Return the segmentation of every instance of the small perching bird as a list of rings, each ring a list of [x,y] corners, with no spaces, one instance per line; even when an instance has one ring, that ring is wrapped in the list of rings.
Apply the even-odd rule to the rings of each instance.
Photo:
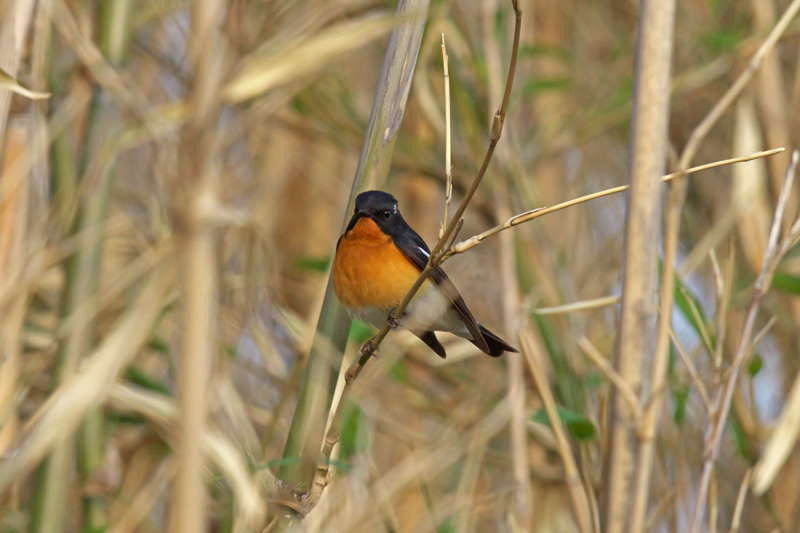
[[[338,242],[333,268],[334,290],[340,302],[363,321],[381,328],[390,318],[390,314],[402,300],[428,262],[431,253],[423,239],[406,223],[398,209],[398,201],[391,195],[381,191],[366,191],[356,198],[354,215]],[[452,282],[441,268],[436,267],[415,296],[398,322],[418,337],[442,358],[446,357],[445,349],[435,335],[435,331],[447,331],[469,340],[483,352],[493,357],[517,350],[477,322]]]

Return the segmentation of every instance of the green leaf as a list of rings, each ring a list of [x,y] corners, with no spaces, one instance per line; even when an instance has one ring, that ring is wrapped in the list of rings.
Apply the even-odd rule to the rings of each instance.
[[[450,516],[445,519],[438,525],[436,529],[437,533],[452,533],[456,531],[454,521],[452,516]]]
[[[521,46],[519,52],[519,58],[530,57],[541,57],[554,58],[566,62],[570,62],[570,53],[564,48],[546,44],[532,44]]]
[[[258,471],[267,468],[273,468],[285,465],[292,464],[296,464],[300,463],[302,459],[299,457],[285,457],[283,458],[275,459],[267,461],[266,464],[260,463],[256,463],[252,465],[252,471]]]
[[[367,430],[365,414],[355,404],[351,403],[346,409],[343,420],[340,443],[340,453],[339,460],[345,462],[358,452],[365,450],[369,445],[369,434]]]
[[[732,428],[737,450],[744,459],[752,460],[752,455],[750,452],[750,444],[747,435],[744,430],[738,417],[733,412],[729,417],[730,428]]]
[[[169,386],[156,379],[151,377],[135,366],[132,366],[127,369],[126,375],[128,380],[137,385],[148,390],[161,394],[169,396],[171,393]]]
[[[323,273],[327,272],[331,261],[330,257],[316,258],[306,257],[297,259],[294,263],[295,267],[302,270]]]
[[[756,376],[759,373],[763,366],[763,360],[761,356],[756,353],[751,357],[749,361],[747,370],[749,375],[752,377]]]
[[[736,29],[721,28],[701,36],[700,40],[709,50],[716,53],[732,51],[743,39],[743,35]]]
[[[587,372],[582,379],[582,383],[585,388],[589,390],[597,390],[604,386],[608,381],[600,373],[594,372]]]
[[[566,426],[570,433],[576,440],[583,441],[589,440],[593,438],[595,434],[595,429],[593,424],[590,420],[579,413],[559,406],[557,406],[558,415],[561,420]],[[532,415],[531,419],[535,422],[550,426],[550,422],[546,412],[543,408]]]
[[[166,341],[159,337],[154,337],[149,341],[148,346],[149,348],[159,352],[165,354],[169,352],[169,347]]]
[[[358,344],[362,344],[372,337],[373,333],[373,328],[372,328],[363,322],[355,318],[352,322],[349,334],[349,340]]]
[[[298,114],[302,115],[306,115],[308,111],[309,105],[299,96],[294,98],[291,102],[292,107]]]
[[[676,424],[681,426],[685,418],[686,406],[690,392],[690,388],[687,384],[678,388],[673,389],[672,393],[673,395],[674,408],[673,415],[673,419]]]
[[[777,272],[774,276],[772,283],[773,286],[778,290],[792,294],[800,295],[800,276],[785,273]]]
[[[523,85],[523,93],[527,95],[548,92],[564,90],[568,89],[572,84],[571,79],[564,77],[542,78],[532,77]]]
[[[677,275],[674,278],[674,299],[676,304],[681,312],[701,339],[709,352],[713,354],[715,347],[715,339],[710,335],[708,327],[708,321],[697,298],[690,292]],[[659,278],[662,274],[662,264],[659,259]]]
[[[390,368],[389,375],[395,380],[401,383],[409,383],[410,381],[408,374],[407,368],[402,360],[396,363]]]

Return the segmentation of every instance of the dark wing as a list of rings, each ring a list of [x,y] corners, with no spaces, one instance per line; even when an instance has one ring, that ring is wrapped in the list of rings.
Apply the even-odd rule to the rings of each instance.
[[[471,335],[473,343],[485,353],[489,353],[489,347],[480,329],[479,325],[467,307],[463,299],[452,282],[441,268],[438,267],[431,272],[431,278],[450,299],[454,308],[458,313]],[[421,270],[427,265],[430,255],[430,250],[424,241],[415,231],[402,221],[405,226],[401,231],[390,231],[394,243],[403,253],[414,264]]]
[[[446,358],[446,352],[443,346],[436,337],[435,332],[431,331],[429,331],[422,333],[413,333],[419,338],[427,345],[438,355],[442,358]]]

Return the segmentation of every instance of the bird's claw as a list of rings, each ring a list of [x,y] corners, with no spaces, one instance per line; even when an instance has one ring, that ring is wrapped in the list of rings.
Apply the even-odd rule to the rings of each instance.
[[[373,343],[371,338],[363,344],[360,350],[360,357],[370,354],[376,360],[380,358],[379,350]]]
[[[400,319],[396,317],[390,312],[390,313],[387,318],[387,322],[391,329],[395,329],[399,327],[401,325],[400,323]],[[405,313],[402,314],[405,315]]]

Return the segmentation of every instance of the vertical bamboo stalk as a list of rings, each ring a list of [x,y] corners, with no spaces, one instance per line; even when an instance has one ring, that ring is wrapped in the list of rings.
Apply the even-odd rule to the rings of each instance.
[[[342,226],[344,230],[357,194],[370,188],[380,188],[387,177],[397,131],[400,126],[426,20],[429,0],[399,0],[397,10],[400,21],[390,36],[367,129]],[[319,455],[325,427],[325,418],[331,403],[336,376],[330,369],[340,367],[350,327],[350,318],[336,299],[329,279],[318,323],[283,456],[286,460],[281,468],[280,476],[283,480],[296,486],[308,486],[315,470],[313,460]]]
[[[113,178],[111,164],[92,165],[119,127],[119,110],[104,91],[97,91],[92,102],[85,151],[82,159],[85,167],[82,179],[96,184],[83,201],[74,232],[101,227],[105,222]],[[73,455],[76,450],[75,436],[70,436],[62,447],[56,449],[44,467],[40,477],[40,513],[35,513],[34,531],[58,531],[67,524],[53,509],[64,509]],[[97,289],[104,241],[98,240],[91,245],[78,251],[68,263],[68,277],[62,315],[71,316]],[[100,45],[105,56],[114,66],[125,62],[127,47],[125,38],[130,38],[131,0],[115,0],[101,5],[105,15],[99,28]],[[103,411],[99,407],[88,412],[80,433],[81,438],[77,451],[82,478],[89,478],[101,464],[105,453]],[[82,357],[89,352],[93,342],[93,323],[90,317],[78,317],[68,336],[59,346],[58,365],[58,380],[63,383],[74,374]],[[84,527],[97,531],[106,527],[106,504],[101,498],[87,497],[84,503]]]
[[[169,530],[173,532],[200,532],[206,530],[206,495],[204,473],[204,455],[200,436],[204,432],[207,409],[208,384],[216,347],[216,302],[217,282],[216,231],[210,218],[218,204],[220,154],[217,127],[222,66],[222,44],[218,29],[223,10],[223,0],[198,0],[192,4],[190,34],[188,40],[188,56],[193,76],[189,121],[184,129],[179,150],[179,172],[172,198],[181,271],[182,320],[178,377],[180,416],[177,439],[177,472],[172,489]]]
[[[645,0],[640,4],[637,48],[633,118],[631,138],[630,196],[627,215],[621,316],[619,323],[615,368],[637,395],[641,387],[641,375],[644,360],[651,360],[654,350],[656,305],[656,265],[660,211],[660,177],[663,173],[667,141],[672,42],[675,6],[674,0],[653,1]],[[605,487],[605,531],[612,533],[625,531],[629,519],[631,491],[631,477],[636,448],[633,413],[617,392],[613,391],[612,400],[610,444]]]

